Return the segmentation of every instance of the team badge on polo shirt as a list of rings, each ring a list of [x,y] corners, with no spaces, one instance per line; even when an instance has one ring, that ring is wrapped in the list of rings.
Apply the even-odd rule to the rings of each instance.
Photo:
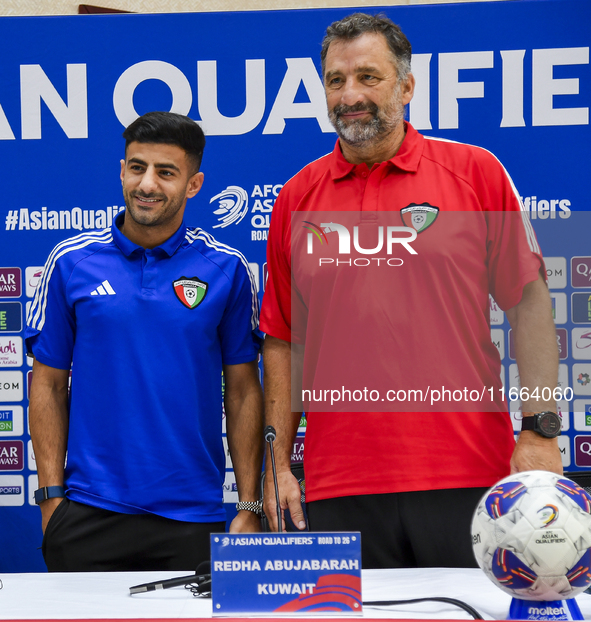
[[[401,217],[404,225],[412,227],[419,233],[423,231],[434,223],[438,215],[439,208],[426,203],[418,204],[412,203],[401,209]]]
[[[208,289],[208,284],[201,281],[196,277],[189,278],[185,277],[182,277],[178,280],[173,282],[173,288],[180,302],[190,309],[196,308],[204,299]]]

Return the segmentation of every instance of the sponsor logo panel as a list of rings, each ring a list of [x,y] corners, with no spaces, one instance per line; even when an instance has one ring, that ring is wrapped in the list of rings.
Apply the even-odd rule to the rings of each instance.
[[[564,289],[567,284],[567,263],[565,257],[546,257],[544,259],[545,263],[549,289]]]
[[[0,404],[0,437],[15,436],[22,436],[24,432],[23,411],[23,407]]]
[[[22,401],[24,397],[23,384],[24,381],[22,372],[18,371],[2,371],[0,374],[0,402],[4,401],[11,402],[17,402]]]
[[[23,341],[21,337],[10,337],[0,336],[0,368],[9,367],[20,367],[23,363]]]
[[[574,328],[572,331],[572,358],[578,360],[587,360],[591,359],[591,327],[587,328]]]
[[[591,293],[573,293],[571,296],[571,302],[572,322],[576,324],[591,324]]]
[[[22,304],[19,302],[0,302],[0,334],[2,333],[21,332],[23,327],[22,320]]]
[[[581,467],[591,467],[591,435],[578,435],[574,437],[575,465]]]
[[[574,429],[578,431],[583,431],[591,433],[591,400],[574,400],[573,405],[573,409]]]
[[[22,471],[24,468],[24,444],[22,440],[0,440],[0,472],[11,471]]]
[[[21,475],[0,475],[0,506],[24,506],[24,477]]]
[[[591,257],[587,256],[583,257],[571,257],[571,283],[573,288],[586,288],[591,289]]]
[[[575,394],[580,395],[591,395],[591,363],[585,364],[576,363],[578,364],[573,364],[572,371],[572,380],[573,378],[572,386]]]
[[[30,298],[34,297],[37,286],[42,276],[43,272],[43,266],[28,266],[25,270],[26,296]]]
[[[16,298],[21,296],[22,284],[21,269],[17,267],[2,267],[0,270],[0,298]]]

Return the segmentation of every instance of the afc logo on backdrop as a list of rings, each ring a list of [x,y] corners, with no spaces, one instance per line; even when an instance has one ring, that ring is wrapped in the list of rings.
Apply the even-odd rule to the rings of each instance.
[[[267,241],[270,217],[276,199],[283,184],[266,184],[254,186],[250,194],[243,188],[239,186],[230,185],[209,200],[218,222],[212,228],[223,228],[233,225],[239,225],[250,213],[251,241]]]

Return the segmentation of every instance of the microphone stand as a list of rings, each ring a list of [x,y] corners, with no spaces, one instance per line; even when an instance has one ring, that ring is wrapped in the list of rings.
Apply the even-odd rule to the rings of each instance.
[[[273,478],[275,493],[277,517],[278,533],[282,533],[282,521],[277,476],[273,442],[276,440],[276,431],[273,426],[267,426],[264,431],[264,435],[265,441],[269,444]]]

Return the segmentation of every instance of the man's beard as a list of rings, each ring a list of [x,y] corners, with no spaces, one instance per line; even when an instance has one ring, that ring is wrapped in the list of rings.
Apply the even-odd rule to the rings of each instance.
[[[160,227],[174,217],[182,205],[182,200],[175,196],[171,198],[165,195],[156,193],[130,192],[124,188],[123,193],[126,206],[126,212],[137,224],[148,227]],[[134,197],[143,198],[155,198],[162,199],[164,202],[159,211],[155,212],[144,211],[134,206],[133,201]]]
[[[404,119],[404,107],[396,96],[395,101],[385,109],[381,109],[373,102],[358,103],[353,106],[347,106],[343,104],[337,104],[329,113],[329,120],[342,140],[351,145],[359,146],[377,139],[379,140],[389,135]],[[345,121],[342,116],[347,113],[365,111],[371,113],[371,118],[367,120],[358,119],[349,121]]]

